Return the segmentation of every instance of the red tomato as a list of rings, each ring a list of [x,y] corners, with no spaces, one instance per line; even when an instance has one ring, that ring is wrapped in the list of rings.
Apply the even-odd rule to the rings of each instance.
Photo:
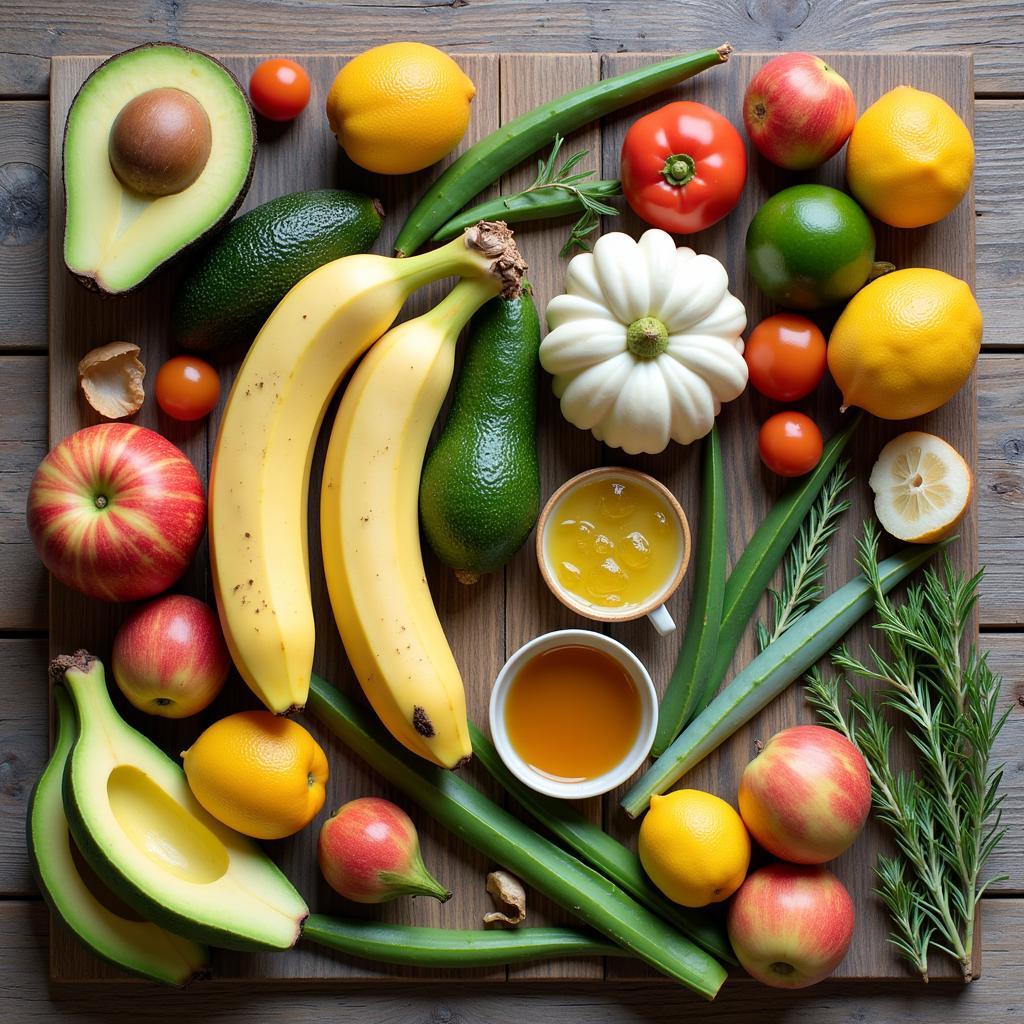
[[[760,322],[750,335],[745,347],[744,356],[748,366],[750,381],[757,390],[767,397],[781,402],[790,402],[807,396],[822,379],[826,365],[826,341],[818,327],[806,317],[790,313],[779,313]]]
[[[286,121],[293,119],[306,107],[310,97],[310,80],[306,71],[295,62],[281,58],[265,60],[257,66],[251,78],[249,89],[251,101],[258,113],[271,120]]]
[[[188,421],[197,420],[208,415],[217,404],[220,393],[220,380],[216,371],[208,362],[192,356],[177,356],[167,361],[158,372],[155,385],[157,402],[164,412],[175,419]]]
[[[762,460],[769,469],[781,476],[792,477],[804,475],[816,466],[822,456],[823,442],[820,430],[812,420],[802,413],[788,411],[774,415],[763,424],[759,436],[759,447]]]
[[[725,117],[703,104],[688,100],[669,104],[639,119],[629,128],[623,145],[620,173],[624,193],[634,212],[649,224],[673,233],[689,233],[703,230],[726,216],[737,204],[745,183],[747,163],[745,146],[737,130]]]

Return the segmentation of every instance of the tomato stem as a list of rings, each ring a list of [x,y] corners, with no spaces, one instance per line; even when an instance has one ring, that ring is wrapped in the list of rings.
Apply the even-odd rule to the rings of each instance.
[[[687,154],[672,154],[667,159],[660,173],[669,185],[676,187],[682,187],[689,183],[695,175],[696,169],[695,162],[692,157]]]

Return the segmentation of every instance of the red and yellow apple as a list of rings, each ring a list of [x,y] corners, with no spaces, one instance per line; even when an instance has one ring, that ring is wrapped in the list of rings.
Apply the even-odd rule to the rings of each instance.
[[[843,959],[853,935],[855,915],[852,899],[843,884],[830,872],[823,867],[774,863],[750,874],[733,898],[727,916],[728,933],[734,951],[742,966],[752,977],[772,987],[796,989],[813,985],[830,975]]]
[[[820,864],[835,858],[852,844],[864,826],[871,805],[871,785],[866,762],[855,746],[838,732],[816,725],[803,725],[786,729],[773,736],[741,775],[738,797],[739,812],[752,837],[768,852],[784,860],[802,864]]]
[[[113,644],[112,667],[116,683],[130,703],[141,711],[168,718],[184,718],[205,709],[220,692],[230,670],[231,662],[216,612],[200,600],[184,595],[165,595],[135,610],[123,623],[117,633]]]
[[[850,137],[856,118],[856,105],[851,88],[844,78],[817,56],[802,52],[792,52],[771,59],[754,74],[745,92],[743,104],[744,123],[749,137],[762,156],[776,165],[793,170],[802,170],[816,167],[834,155]]]
[[[30,485],[27,507],[28,528],[35,547],[48,570],[62,582],[94,598],[112,601],[129,601],[152,597],[178,581],[195,553],[205,525],[206,506],[201,481],[194,467],[180,450],[154,431],[128,423],[105,423],[80,430],[60,442],[41,462]]]

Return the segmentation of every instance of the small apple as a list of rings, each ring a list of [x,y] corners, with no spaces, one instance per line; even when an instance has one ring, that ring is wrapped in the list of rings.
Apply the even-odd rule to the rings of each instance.
[[[801,170],[817,167],[836,153],[852,133],[856,117],[856,105],[851,88],[845,79],[820,58],[808,53],[796,52],[780,55],[767,62],[755,73],[746,90],[743,103],[744,123],[750,139],[762,155],[773,164],[793,170]]]
[[[403,895],[430,895],[445,903],[453,894],[431,876],[423,862],[415,824],[400,807],[383,798],[366,797],[355,799],[341,806],[322,826],[318,843],[318,861],[324,878],[335,891],[352,901],[368,904],[387,902]]]
[[[203,602],[185,595],[165,595],[135,610],[123,623],[117,633],[113,645],[112,670],[118,687],[133,706],[147,713],[169,718],[183,718],[197,713],[207,707],[219,693],[229,673],[231,662],[216,612]]]
[[[864,826],[871,805],[871,785],[866,762],[854,744],[834,730],[813,724],[788,728],[774,735],[741,775],[738,796],[739,813],[753,838],[772,855],[799,864],[820,864],[835,858],[852,844]]]
[[[94,598],[110,601],[126,601],[150,598],[179,580],[194,555],[205,525],[206,506],[201,480],[186,456],[170,442],[152,430],[126,423],[105,423],[77,431],[56,445],[36,470],[28,493],[27,520],[31,539],[47,569],[62,582]]]
[[[824,867],[775,863],[757,870],[748,877],[733,898],[727,915],[727,929],[733,949],[742,966],[753,977],[771,987],[795,989],[813,985],[830,975],[843,959],[853,935],[855,916],[853,901],[843,884]]]

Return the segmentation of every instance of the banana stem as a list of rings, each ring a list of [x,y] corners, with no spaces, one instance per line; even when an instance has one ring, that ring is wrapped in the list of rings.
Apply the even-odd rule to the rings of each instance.
[[[438,279],[446,271],[466,278],[481,279],[493,282],[492,295],[500,293],[507,298],[516,298],[521,290],[521,282],[527,267],[515,243],[511,230],[502,222],[482,221],[468,228],[458,237],[437,249],[415,256],[403,258],[398,263],[406,280],[415,282],[411,290]]]
[[[458,336],[476,311],[488,300],[498,295],[501,290],[501,282],[497,277],[490,275],[483,278],[463,278],[454,287],[435,307],[423,316],[422,320],[430,322],[435,328],[442,329],[454,341]]]

